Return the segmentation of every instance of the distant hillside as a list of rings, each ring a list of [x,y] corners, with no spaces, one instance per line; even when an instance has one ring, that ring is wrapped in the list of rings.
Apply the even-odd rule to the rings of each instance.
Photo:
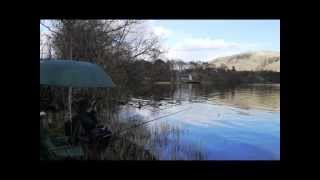
[[[229,70],[230,69],[234,66],[237,71],[251,71],[268,70],[273,71],[280,72],[280,52],[264,51],[256,51],[258,52],[253,52],[243,53],[235,55],[224,57],[217,58],[209,62],[210,65],[213,66],[219,67],[223,64],[227,66]]]

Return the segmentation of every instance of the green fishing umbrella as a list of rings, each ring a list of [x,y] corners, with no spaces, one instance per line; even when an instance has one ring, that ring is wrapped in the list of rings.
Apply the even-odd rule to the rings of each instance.
[[[72,92],[72,87],[114,87],[115,85],[110,77],[101,67],[96,64],[87,62],[70,60],[45,60],[40,62],[40,85],[60,86],[69,87],[69,95],[68,99],[69,111],[69,120],[71,123],[72,118],[71,114]]]
[[[40,84],[45,85],[61,86],[72,87],[113,87],[114,83],[110,77],[101,67],[96,64],[81,61],[65,60],[45,60],[40,62]]]

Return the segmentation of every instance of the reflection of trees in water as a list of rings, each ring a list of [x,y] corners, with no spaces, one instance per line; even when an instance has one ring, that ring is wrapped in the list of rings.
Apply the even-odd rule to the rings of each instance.
[[[134,97],[141,97],[147,99],[158,101],[161,100],[166,97],[172,97],[174,93],[175,89],[176,88],[172,85],[144,85],[146,86],[141,86],[132,88],[132,92]]]
[[[189,97],[188,95],[188,101],[191,101],[192,99],[193,94],[192,91],[192,84],[188,84],[188,93]]]
[[[204,97],[213,98],[218,101],[239,107],[244,109],[257,108],[266,108],[272,110],[280,110],[280,87],[271,85],[252,85],[242,86],[234,88],[228,88],[203,85],[189,84],[188,87],[182,85],[179,90],[178,94],[182,92],[183,96],[188,97]],[[188,92],[182,89],[188,89]]]
[[[220,98],[219,100],[226,103],[235,105],[241,108],[247,109],[254,108],[261,108],[273,110],[279,110],[280,106],[280,92],[279,88],[271,86],[266,86],[260,85],[262,86],[250,86],[240,87],[226,91],[225,92],[226,96],[223,97],[225,98]]]
[[[135,97],[141,97],[152,100],[154,103],[151,104],[154,109],[155,110],[159,108],[159,102],[165,98],[175,99],[189,101],[199,98],[203,97],[212,98],[220,102],[225,103],[239,107],[244,109],[257,108],[265,108],[273,110],[280,110],[280,87],[271,85],[249,85],[232,88],[217,87],[213,85],[189,84],[178,84],[176,85],[157,85],[147,86],[136,88],[136,91],[143,90],[140,92],[136,93]]]

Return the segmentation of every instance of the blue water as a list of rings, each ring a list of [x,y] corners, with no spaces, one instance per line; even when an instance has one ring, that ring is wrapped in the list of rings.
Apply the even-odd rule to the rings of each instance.
[[[231,90],[219,91],[214,90],[204,93],[199,87],[187,85],[183,87],[177,88],[171,96],[171,100],[165,100],[151,101],[140,109],[133,106],[127,105],[123,108],[120,115],[124,117],[133,116],[139,116],[146,120],[150,120],[159,117],[170,115],[159,120],[152,122],[150,127],[158,126],[162,123],[166,123],[173,126],[177,126],[184,131],[179,137],[179,143],[193,147],[200,147],[205,154],[207,160],[280,160],[280,86],[261,86],[249,86]],[[170,151],[174,143],[170,144],[170,140],[174,140],[173,136],[169,141],[168,145],[160,149],[160,159],[172,159],[172,151]],[[193,159],[182,151],[174,158],[179,159]],[[181,101],[173,105],[170,102],[177,99]],[[185,111],[171,115],[169,114],[183,110]],[[157,103],[162,105],[156,107]]]

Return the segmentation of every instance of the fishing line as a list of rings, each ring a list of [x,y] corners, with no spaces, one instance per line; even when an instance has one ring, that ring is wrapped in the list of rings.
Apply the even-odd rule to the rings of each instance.
[[[183,110],[177,111],[173,113],[168,114],[154,119],[141,123],[137,125],[135,125],[131,127],[124,129],[119,132],[114,133],[114,135],[120,135],[125,132],[131,129],[133,129],[146,124],[160,119],[176,114],[187,110],[192,108],[193,107],[189,107],[184,109]]]

